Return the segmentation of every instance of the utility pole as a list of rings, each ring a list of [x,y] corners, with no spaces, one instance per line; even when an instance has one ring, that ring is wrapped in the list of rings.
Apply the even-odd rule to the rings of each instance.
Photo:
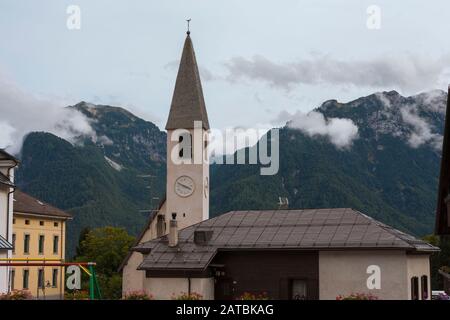
[[[150,193],[150,209],[147,209],[139,210],[139,212],[144,213],[149,212],[150,214],[157,210],[158,209],[154,207],[158,204],[159,197],[157,197],[153,196],[153,181],[156,176],[149,174],[142,174],[137,176],[137,177],[142,178],[149,179],[149,185],[145,187],[150,190],[149,195]],[[156,201],[156,205],[154,204],[154,200]]]

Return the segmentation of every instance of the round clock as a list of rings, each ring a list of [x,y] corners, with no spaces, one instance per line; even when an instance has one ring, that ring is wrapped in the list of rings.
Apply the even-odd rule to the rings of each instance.
[[[175,193],[181,197],[187,197],[191,195],[194,192],[195,186],[193,179],[187,176],[180,176],[175,182]]]

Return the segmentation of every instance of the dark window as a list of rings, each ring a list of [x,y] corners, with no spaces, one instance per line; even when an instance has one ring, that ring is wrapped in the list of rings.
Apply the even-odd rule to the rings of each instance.
[[[59,223],[58,225],[58,222],[54,222],[54,227],[58,227]]]
[[[39,222],[40,226],[44,226],[44,221],[41,221]]]
[[[412,277],[411,280],[411,300],[419,300],[419,282],[418,277]]]
[[[220,277],[219,279],[218,277],[215,287],[215,298],[216,296],[218,300],[229,300],[233,299],[234,290],[235,290],[232,279],[228,277]]]
[[[427,300],[428,298],[428,277],[425,275],[424,274],[421,278],[421,299],[423,300]]]
[[[57,287],[58,273],[58,269],[53,269],[52,272],[52,287]]]
[[[15,289],[15,269],[11,269],[10,276],[10,287],[11,291]]]
[[[22,284],[23,289],[28,289],[29,287],[29,270],[25,269],[23,271],[23,286]]]
[[[58,254],[59,242],[59,236],[55,235],[54,237],[53,235],[53,252],[54,254]]]
[[[13,233],[12,238],[12,244],[13,248],[12,252],[14,255],[15,251],[16,236],[16,235],[17,234]]]
[[[30,224],[30,220],[26,219],[28,220],[25,220],[25,224],[28,225]]]
[[[45,283],[44,275],[44,271],[43,269],[39,269],[38,272],[38,287],[40,288],[44,288],[44,281]]]
[[[16,220],[17,219],[13,218],[13,224],[17,223],[16,222]]]
[[[24,237],[24,254],[29,254],[30,242],[30,236],[29,234],[25,234]]]
[[[180,149],[179,152],[179,157],[183,159],[191,159],[192,157],[192,137],[190,133],[184,133],[179,136]],[[187,141],[185,143],[181,144],[183,141]],[[187,144],[187,146],[184,145]]]
[[[306,300],[307,298],[307,288],[306,281],[304,280],[299,280],[295,279],[291,281],[291,299],[294,300]]]
[[[44,252],[44,243],[45,239],[44,235],[40,235],[39,237],[38,250],[39,254],[43,254]]]

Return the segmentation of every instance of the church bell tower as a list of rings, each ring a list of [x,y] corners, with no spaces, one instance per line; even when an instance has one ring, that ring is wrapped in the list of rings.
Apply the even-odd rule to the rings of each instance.
[[[189,31],[188,30],[183,49],[168,119],[165,129],[167,130],[167,174],[166,197],[166,222],[168,226],[174,212],[180,229],[200,222],[209,218],[209,165],[206,152],[209,128],[209,123],[203,95],[200,77],[192,42]]]

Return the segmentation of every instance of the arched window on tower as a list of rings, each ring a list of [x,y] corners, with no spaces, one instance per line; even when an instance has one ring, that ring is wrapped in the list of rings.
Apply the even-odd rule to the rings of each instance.
[[[187,160],[192,159],[192,137],[190,133],[186,132],[182,133],[179,137],[179,144],[180,148],[179,153],[179,158],[182,159]]]

